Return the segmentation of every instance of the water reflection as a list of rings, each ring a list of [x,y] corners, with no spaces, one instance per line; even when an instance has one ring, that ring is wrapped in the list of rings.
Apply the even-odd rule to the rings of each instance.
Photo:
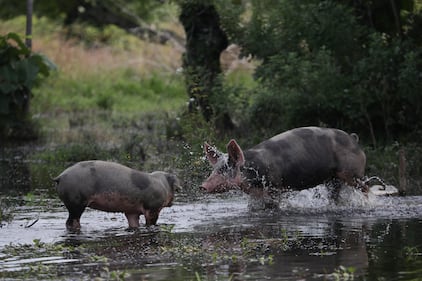
[[[25,194],[31,190],[31,181],[30,170],[27,162],[25,162],[26,154],[24,150],[7,149],[3,146],[0,150],[0,193],[11,195],[13,196]]]
[[[197,276],[205,280],[264,280],[328,280],[342,266],[353,269],[355,280],[361,279],[376,280],[382,277],[388,280],[408,280],[417,275],[421,261],[419,236],[422,231],[421,218],[410,219],[402,217],[405,212],[411,217],[420,217],[422,198],[416,197],[386,199],[386,208],[363,209],[359,212],[344,212],[340,209],[329,212],[310,213],[292,209],[275,212],[258,211],[252,212],[248,210],[248,199],[239,193],[227,198],[203,198],[201,202],[179,202],[160,216],[161,228],[142,228],[134,232],[127,231],[124,215],[89,210],[84,214],[82,231],[78,233],[67,232],[64,225],[67,213],[59,201],[52,202],[50,210],[35,206],[19,207],[12,222],[0,229],[0,248],[4,252],[0,257],[0,275],[8,270],[25,271],[29,265],[40,264],[52,266],[60,262],[60,273],[70,277],[82,273],[94,277],[105,277],[106,271],[126,272],[125,280],[140,280],[140,278],[156,280],[196,280]],[[34,239],[71,248],[75,251],[67,254],[41,255],[36,258],[27,255],[13,256],[3,249],[10,244],[33,244]],[[23,226],[38,213],[40,220],[28,229]]]
[[[388,280],[417,280],[421,277],[422,255],[422,250],[420,236],[422,232],[422,219],[416,219],[404,220],[402,219],[393,219],[382,221],[373,226],[368,241],[368,254],[371,259],[371,265],[368,270],[367,275],[369,280],[375,280],[381,276],[385,277]]]

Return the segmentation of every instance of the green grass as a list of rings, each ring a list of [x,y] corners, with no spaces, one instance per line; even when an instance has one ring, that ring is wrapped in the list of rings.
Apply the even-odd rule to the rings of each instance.
[[[187,98],[182,77],[175,75],[164,77],[159,77],[158,74],[152,74],[147,77],[140,77],[136,75],[129,69],[120,69],[101,73],[93,74],[76,79],[70,77],[66,77],[64,73],[57,73],[48,79],[38,88],[33,91],[34,97],[32,101],[32,112],[35,114],[47,112],[67,111],[72,112],[76,111],[97,110],[109,110],[114,112],[135,113],[143,112],[148,113],[160,110],[166,111],[177,110],[186,102]]]
[[[58,71],[46,79],[37,87],[33,89],[33,98],[31,102],[31,110],[33,114],[38,115],[47,113],[104,110],[129,114],[143,112],[147,113],[161,111],[176,111],[186,102],[187,96],[182,75],[175,72],[181,64],[181,52],[171,46],[152,43],[141,40],[112,25],[107,26],[101,29],[79,24],[68,27],[62,27],[60,23],[44,18],[33,18],[33,51],[44,54],[57,65]],[[25,17],[18,17],[7,21],[0,21],[0,33],[16,32],[20,34],[24,33]],[[178,24],[172,24],[177,28]]]

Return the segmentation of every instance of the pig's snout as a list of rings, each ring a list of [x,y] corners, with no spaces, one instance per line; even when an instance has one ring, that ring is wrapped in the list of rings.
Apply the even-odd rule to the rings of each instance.
[[[200,190],[207,192],[211,192],[210,187],[208,186],[204,183],[203,182],[200,186]]]
[[[202,191],[209,192],[207,193],[215,192],[215,187],[217,187],[213,184],[207,181],[203,182],[200,186],[200,188]]]
[[[203,191],[209,193],[216,193],[221,192],[221,189],[217,188],[213,188],[201,185],[200,188]]]
[[[231,189],[235,189],[240,187],[242,183],[241,181],[240,174],[235,174],[234,176],[231,174],[224,174],[213,171],[210,176],[202,183],[201,188],[203,190],[210,193],[220,193],[225,192]]]
[[[226,191],[227,190],[227,186],[224,184],[214,185],[216,184],[204,182],[200,187],[200,189],[208,193],[221,193]]]

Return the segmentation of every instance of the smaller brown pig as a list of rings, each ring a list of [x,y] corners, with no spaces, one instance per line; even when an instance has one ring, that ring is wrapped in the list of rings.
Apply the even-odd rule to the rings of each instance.
[[[140,215],[144,214],[147,226],[156,224],[160,212],[163,207],[170,207],[172,204],[175,190],[180,188],[180,183],[178,179],[175,175],[169,173],[158,171],[150,173],[143,172],[112,162],[92,160],[88,161],[79,162],[63,171],[59,176],[53,179],[57,184],[58,195],[68,210],[69,216],[66,222],[67,229],[72,230],[76,230],[80,229],[80,218],[86,207],[109,212],[123,212],[128,220],[129,228],[137,228],[140,226],[139,219]]]

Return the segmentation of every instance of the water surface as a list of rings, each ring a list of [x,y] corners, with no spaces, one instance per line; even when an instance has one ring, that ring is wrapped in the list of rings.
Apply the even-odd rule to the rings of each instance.
[[[0,227],[0,277],[36,279],[89,280],[93,278],[135,280],[345,280],[352,277],[356,280],[414,280],[421,277],[422,196],[390,197],[364,196],[359,192],[343,188],[339,203],[331,202],[323,185],[313,189],[285,194],[280,199],[280,210],[264,210],[257,208],[248,196],[236,191],[222,195],[204,195],[193,199],[178,193],[174,207],[163,209],[156,227],[142,227],[136,231],[128,231],[124,214],[109,213],[88,209],[81,218],[82,230],[77,233],[68,232],[65,228],[67,212],[59,200],[52,198],[33,198],[28,202],[19,197],[9,197],[10,201],[19,201],[19,205],[14,210],[12,220]]]

